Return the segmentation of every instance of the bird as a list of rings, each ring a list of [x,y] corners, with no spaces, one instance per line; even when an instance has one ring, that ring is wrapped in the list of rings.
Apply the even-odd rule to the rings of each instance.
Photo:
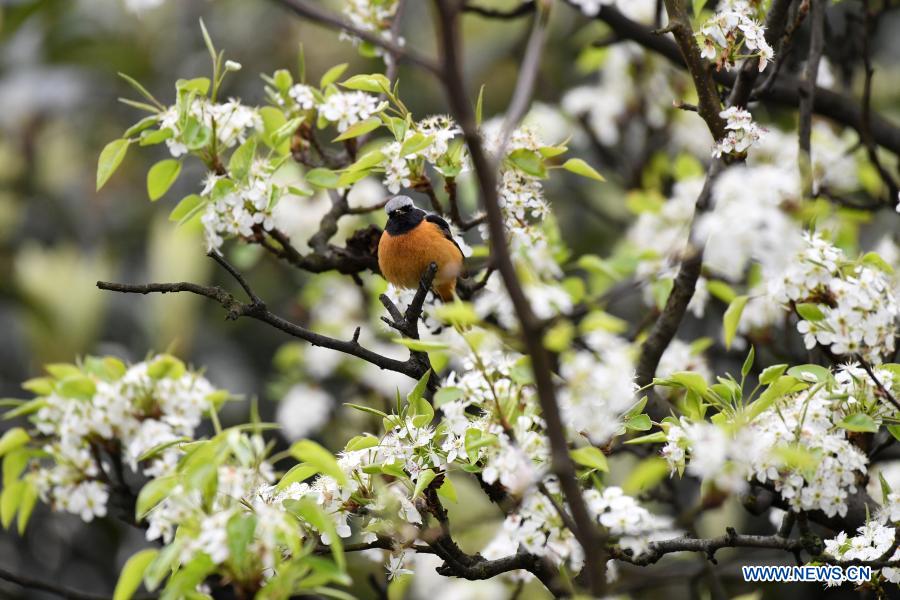
[[[431,287],[443,302],[454,299],[457,277],[463,274],[463,253],[459,245],[454,239],[448,223],[438,215],[427,212],[415,206],[411,198],[399,194],[389,199],[385,206],[388,220],[378,244],[378,264],[384,278],[396,287],[410,289],[418,287],[421,279],[431,263],[435,263],[438,267]]]

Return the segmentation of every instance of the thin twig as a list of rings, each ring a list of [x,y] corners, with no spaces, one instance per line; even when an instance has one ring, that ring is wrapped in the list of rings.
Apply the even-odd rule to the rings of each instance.
[[[397,61],[407,61],[435,74],[439,74],[439,66],[431,59],[419,54],[415,50],[402,46],[391,40],[386,39],[370,31],[363,30],[325,9],[303,0],[274,0],[302,17],[330,28],[346,31],[357,37],[389,52]]]

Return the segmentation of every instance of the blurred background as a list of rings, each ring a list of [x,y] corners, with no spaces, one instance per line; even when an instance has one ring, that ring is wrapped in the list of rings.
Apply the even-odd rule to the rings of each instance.
[[[289,341],[279,332],[251,321],[227,322],[218,306],[189,295],[149,297],[119,296],[96,290],[95,281],[191,281],[232,286],[206,257],[201,231],[175,227],[166,217],[179,198],[196,190],[204,171],[190,160],[174,189],[155,204],[146,200],[145,171],[166,153],[163,145],[131,153],[101,194],[94,191],[97,156],[104,145],[143,115],[116,100],[132,93],[117,71],[135,77],[164,102],[173,101],[175,79],[207,75],[211,65],[197,23],[202,17],[219,48],[244,68],[228,78],[224,92],[250,105],[265,104],[260,74],[296,66],[298,45],[302,42],[311,79],[338,63],[350,62],[348,74],[381,71],[381,61],[363,58],[333,32],[301,20],[272,0],[0,0],[0,397],[25,398],[20,382],[40,374],[43,364],[105,353],[136,361],[153,351],[169,351],[206,370],[211,382],[244,398],[229,405],[223,417],[228,424],[246,421],[250,400],[257,397],[263,419],[282,422],[285,443],[312,434],[334,449],[367,425],[365,416],[340,406],[358,397],[385,398],[412,383]],[[547,192],[566,240],[575,253],[607,254],[631,218],[622,201],[625,193],[670,168],[654,154],[661,128],[646,125],[642,95],[654,93],[636,70],[625,83],[629,105],[615,109],[616,136],[587,136],[576,117],[563,117],[557,108],[570,87],[595,81],[598,57],[610,32],[563,6],[555,12],[536,94],[539,104],[531,116],[550,143],[573,136],[574,152],[598,167],[612,182],[590,197],[563,177],[548,183]],[[123,561],[144,543],[142,533],[108,518],[86,525],[76,515],[52,514],[40,503],[23,539],[13,532],[0,533],[0,569],[102,595],[110,595]],[[282,315],[345,335],[347,314],[374,310],[351,280],[333,275],[309,276],[232,243],[230,258],[245,270],[258,292]],[[511,94],[529,26],[528,18],[498,23],[475,17],[465,17],[466,69],[472,98],[486,81],[485,116],[501,113]],[[874,103],[887,117],[899,112],[900,15],[888,12],[875,43],[879,79]],[[408,596],[439,598],[506,598],[516,587],[496,582],[472,583],[442,580],[423,562]],[[432,77],[402,66],[400,73],[402,98],[417,117],[447,111],[443,95]],[[481,494],[462,485],[465,509],[458,519],[472,523],[462,540],[475,549],[488,540],[499,516]],[[406,43],[425,53],[435,53],[428,2],[411,1],[404,16]],[[636,575],[636,597],[697,597],[692,581],[703,573],[701,556],[669,569],[671,591],[642,592]],[[324,199],[318,198],[293,213],[297,233],[316,226]],[[685,119],[676,134],[706,149],[710,141],[699,119]],[[51,596],[0,581],[0,598],[47,598]],[[375,203],[387,193],[374,181],[360,187],[358,203]],[[842,55],[855,56],[852,42],[828,48],[839,81]],[[382,565],[359,556],[357,568],[383,582]],[[355,595],[377,597],[379,588],[360,576]],[[821,586],[791,586],[797,597],[820,597]],[[346,391],[341,373],[355,369],[361,383]],[[747,517],[736,507],[716,517],[733,524]],[[366,293],[384,286],[379,277],[363,276]],[[354,221],[384,224],[381,211]],[[480,5],[507,9],[518,2],[484,1]],[[600,96],[594,102],[622,103],[620,98]],[[672,70],[671,86],[677,87],[682,78]],[[541,597],[536,588],[527,586],[526,596]],[[339,11],[340,2],[317,2]],[[831,22],[847,25],[836,11]],[[782,597],[774,587],[766,596]]]

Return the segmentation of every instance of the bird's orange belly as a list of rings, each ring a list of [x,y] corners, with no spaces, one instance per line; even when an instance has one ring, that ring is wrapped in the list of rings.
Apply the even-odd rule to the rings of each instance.
[[[384,231],[379,243],[378,256],[380,269],[385,278],[393,285],[404,288],[413,288],[417,287],[424,272],[432,262],[436,263],[438,268],[433,285],[437,286],[454,282],[461,272],[462,256],[457,247],[450,241],[445,238],[439,228],[431,223],[425,222],[409,232],[394,236]]]

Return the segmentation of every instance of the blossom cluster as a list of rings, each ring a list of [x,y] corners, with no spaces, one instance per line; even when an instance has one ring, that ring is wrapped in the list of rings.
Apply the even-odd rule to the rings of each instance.
[[[496,557],[512,554],[520,547],[533,554],[546,558],[556,565],[565,565],[577,572],[582,568],[584,559],[583,552],[572,531],[565,526],[554,503],[560,498],[558,483],[553,479],[546,479],[545,488],[550,497],[535,489],[524,498],[518,509],[505,519],[501,529],[483,553],[486,557]],[[618,542],[620,546],[638,556],[647,551],[651,542],[678,536],[670,518],[655,515],[639,504],[635,498],[626,494],[619,487],[611,486],[601,490],[589,489],[584,492],[584,500],[591,517],[607,530],[612,540]]]
[[[715,62],[718,69],[723,67],[729,70],[733,68],[737,59],[748,57],[758,57],[758,68],[761,72],[774,57],[774,51],[764,38],[765,27],[754,18],[754,10],[747,0],[726,0],[723,8],[715,13],[701,28],[698,34],[701,46],[701,56]]]
[[[847,561],[855,560],[868,561],[885,560],[896,561],[900,560],[900,549],[896,549],[890,556],[886,556],[895,545],[896,532],[895,528],[882,524],[875,520],[871,520],[864,525],[858,528],[856,536],[848,536],[846,532],[841,532],[834,538],[825,540],[825,553],[837,559]],[[900,585],[900,568],[894,567],[885,567],[881,569],[881,574],[886,581]],[[842,582],[830,582],[838,585]]]
[[[577,432],[595,444],[604,444],[621,428],[621,417],[637,402],[635,397],[638,387],[634,380],[635,370],[630,343],[602,329],[588,333],[584,339],[590,351],[575,351],[564,354],[561,360],[560,374],[567,384],[560,391],[559,401],[563,419],[571,430]]]
[[[720,112],[719,116],[726,120],[726,126],[727,133],[725,137],[717,141],[711,154],[717,158],[723,155],[742,155],[764,135],[765,130],[759,127],[752,119],[752,115],[746,110],[738,107],[732,106]]]
[[[37,410],[30,416],[36,428],[46,438],[41,445],[49,460],[35,463],[31,476],[43,500],[59,510],[79,514],[86,522],[105,515],[110,492],[110,473],[116,459],[104,460],[102,451],[108,448],[118,448],[115,452],[134,471],[150,477],[162,477],[172,472],[182,452],[175,446],[167,447],[147,459],[144,454],[161,445],[192,437],[203,416],[224,395],[198,374],[187,370],[181,362],[171,356],[161,355],[128,367],[114,358],[88,359],[82,368],[68,365],[54,367],[59,377],[47,379],[47,393],[33,401]]]
[[[841,250],[816,233],[805,235],[805,244],[780,279],[770,283],[770,291],[776,300],[787,306],[795,306],[801,316],[796,329],[803,335],[806,347],[811,349],[818,344],[828,347],[836,355],[860,355],[868,361],[881,362],[881,357],[894,353],[900,305],[893,292],[891,281],[886,273],[878,267],[849,262]]]
[[[190,151],[207,145],[215,135],[214,143],[221,149],[230,148],[242,142],[254,132],[262,129],[263,125],[262,119],[257,109],[242,105],[239,100],[231,99],[224,103],[215,103],[203,96],[183,91],[179,93],[177,102],[159,115],[159,130],[169,135],[165,141],[171,155],[176,158],[185,155]]]
[[[712,481],[723,491],[740,492],[750,479],[771,484],[795,511],[820,510],[830,516],[846,514],[848,497],[857,491],[857,480],[868,468],[868,458],[850,440],[842,419],[860,413],[869,415],[875,424],[888,412],[877,399],[877,391],[860,366],[846,365],[822,382],[796,394],[782,397],[744,426],[731,425],[723,426],[682,418],[677,422],[667,422],[666,443],[661,452],[673,472],[683,472],[686,465],[688,473]],[[887,369],[879,369],[875,375],[893,387],[893,380]],[[816,376],[810,373],[808,377],[814,381]]]
[[[201,197],[207,200],[206,207],[201,218],[209,251],[218,250],[226,238],[234,236],[249,238],[253,236],[257,227],[267,232],[274,228],[273,210],[284,191],[281,187],[274,183],[269,164],[264,161],[255,161],[251,166],[245,181],[238,182],[211,174],[208,175]]]
[[[342,12],[351,24],[361,29],[375,34],[387,41],[391,41],[403,45],[403,38],[399,37],[395,38],[391,30],[391,24],[397,13],[400,4],[399,0],[347,0],[343,5]],[[355,36],[343,30],[340,37],[351,40],[355,45],[364,45],[367,52],[377,55],[384,55],[384,51],[380,47],[364,42]]]

